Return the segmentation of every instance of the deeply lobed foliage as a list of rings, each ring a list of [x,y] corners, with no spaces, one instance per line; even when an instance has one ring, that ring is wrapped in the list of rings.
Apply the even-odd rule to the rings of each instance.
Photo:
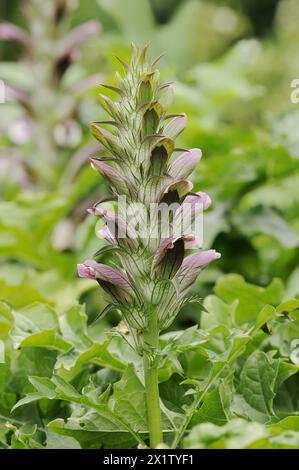
[[[169,332],[160,337],[159,374],[160,394],[163,405],[163,425],[165,440],[170,445],[188,416],[191,434],[183,442],[186,447],[243,447],[296,448],[298,444],[299,425],[298,418],[298,367],[287,359],[294,353],[294,341],[298,335],[298,300],[283,302],[284,288],[278,281],[264,289],[247,283],[238,275],[229,275],[216,284],[215,295],[207,297],[204,303],[205,311],[201,321],[201,329],[195,326],[182,331]],[[47,304],[36,302],[26,307],[11,310],[6,304],[1,304],[1,358],[3,362],[5,345],[5,362],[0,363],[1,383],[1,445],[21,448],[54,447],[114,448],[142,445],[147,438],[147,424],[144,386],[140,375],[141,359],[130,347],[123,337],[124,330],[117,328],[105,336],[99,324],[89,325],[82,306],[73,307],[59,314]],[[131,396],[134,392],[134,404],[132,408]],[[125,338],[130,341],[129,334],[125,332]],[[247,421],[235,420],[241,417]]]

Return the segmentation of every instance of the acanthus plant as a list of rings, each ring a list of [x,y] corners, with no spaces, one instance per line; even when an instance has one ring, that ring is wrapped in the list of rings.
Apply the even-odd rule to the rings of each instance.
[[[124,77],[116,74],[117,86],[103,85],[119,94],[118,102],[100,94],[100,102],[111,118],[107,121],[92,123],[91,132],[108,152],[102,156],[92,159],[92,166],[108,180],[112,189],[113,197],[124,196],[130,205],[137,208],[133,216],[141,226],[145,223],[144,216],[148,216],[153,204],[164,205],[178,204],[177,212],[165,222],[163,215],[156,218],[157,236],[153,237],[151,231],[135,230],[120,205],[115,212],[106,209],[104,204],[98,202],[88,211],[105,222],[101,234],[108,243],[116,261],[116,268],[95,261],[101,250],[94,259],[78,265],[79,276],[96,280],[110,296],[111,301],[109,305],[116,309],[134,339],[133,347],[143,358],[150,446],[155,447],[163,441],[158,383],[159,339],[160,332],[170,326],[178,313],[199,273],[221,255],[214,250],[200,251],[188,254],[188,249],[196,247],[197,237],[191,231],[192,223],[179,233],[176,229],[177,215],[186,207],[190,207],[191,223],[197,216],[197,206],[207,210],[211,203],[209,196],[203,192],[192,193],[192,183],[187,179],[201,159],[200,149],[182,150],[176,148],[175,139],[186,125],[186,114],[172,115],[166,114],[171,84],[159,82],[159,72],[155,67],[156,61],[149,63],[146,59],[147,48],[141,49],[134,47],[130,64],[121,61],[125,71]],[[113,129],[108,131],[107,126]]]

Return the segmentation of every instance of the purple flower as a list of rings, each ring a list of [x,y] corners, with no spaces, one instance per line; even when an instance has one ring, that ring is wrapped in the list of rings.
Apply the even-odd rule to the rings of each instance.
[[[184,242],[181,238],[177,237],[175,238],[171,237],[166,239],[161,243],[156,252],[154,256],[153,263],[153,273],[158,276],[162,278],[167,278],[169,279],[173,277],[181,265],[184,257]]]
[[[86,210],[90,213],[103,219],[106,224],[107,229],[104,232],[101,230],[97,232],[101,235],[104,235],[104,238],[108,238],[110,243],[113,242],[117,242],[121,246],[129,246],[132,248],[137,248],[138,246],[135,233],[126,223],[126,222],[121,215],[103,208],[96,205]]]
[[[205,268],[212,262],[220,258],[221,254],[216,251],[212,249],[213,250],[204,251],[193,254],[185,258],[180,269],[175,276],[175,280],[179,289],[181,297],[185,295],[197,278],[200,272]]]
[[[152,270],[154,274],[160,277],[169,279],[173,277],[178,270],[182,264],[184,257],[184,252],[185,248],[191,248],[197,243],[197,239],[195,235],[191,234],[181,237],[170,237],[165,239],[160,245],[155,253],[152,265]]]
[[[7,22],[3,22],[1,23],[0,24],[0,38],[5,40],[14,41],[20,45],[28,52],[30,52],[32,48],[31,40],[30,37],[27,32],[15,25],[11,23]]]
[[[97,35],[101,29],[101,25],[96,21],[92,20],[82,24],[75,28],[64,37],[63,38],[58,46],[59,58],[63,57],[71,53],[78,48],[79,45],[84,42],[91,37]]]
[[[185,204],[195,205],[196,204],[201,204],[203,209],[205,210],[209,208],[211,206],[212,202],[211,198],[210,197],[207,193],[203,192],[196,192],[198,193],[191,194],[186,196],[183,202],[183,206]]]
[[[189,194],[185,197],[183,202],[177,210],[176,210],[173,223],[173,235],[189,235],[187,234],[198,233],[201,227],[198,225],[203,223],[201,218],[203,210],[207,209],[211,203],[211,199],[206,193],[202,192],[197,192],[199,193]]]
[[[112,234],[106,224],[103,228],[98,230],[97,232],[98,236],[102,237],[104,239],[110,244],[112,245],[117,244],[117,240],[116,239]]]
[[[189,151],[185,152],[178,157],[170,166],[168,170],[169,175],[176,179],[186,179],[193,171],[196,167],[202,157],[202,153],[200,149],[194,148]]]
[[[182,113],[181,115],[177,115],[164,127],[163,134],[172,139],[174,139],[183,131],[186,126],[187,122],[187,118],[186,114]]]

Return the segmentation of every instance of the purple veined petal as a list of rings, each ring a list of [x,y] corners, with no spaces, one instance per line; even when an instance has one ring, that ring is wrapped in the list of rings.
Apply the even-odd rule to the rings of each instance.
[[[202,234],[203,226],[203,211],[209,207],[211,203],[211,199],[206,193],[202,192],[192,194],[188,194],[185,198],[183,202],[180,206],[175,213],[173,224],[173,235],[179,235],[193,233]],[[200,246],[198,239],[198,246]]]
[[[220,258],[221,254],[216,251],[217,250],[211,250],[195,253],[185,258],[180,269],[176,275],[175,280],[181,295],[182,296],[191,288],[193,284],[202,270],[206,268],[210,263]]]
[[[132,286],[128,278],[125,274],[118,270],[107,265],[99,263],[93,260],[86,260],[83,264],[79,264],[77,268],[79,276],[91,279],[96,279],[103,289],[107,292],[115,299],[119,302],[128,302],[132,301],[134,294]]]
[[[187,234],[189,235],[184,235],[185,247],[186,249],[190,249],[199,248],[200,246],[200,241],[199,237],[193,234]]]
[[[166,239],[159,245],[159,246],[154,256],[153,263],[153,265],[157,265],[160,262],[164,255],[166,250],[171,249],[174,247],[174,243],[180,238],[178,237],[170,237]]]
[[[132,248],[138,248],[137,236],[133,229],[127,224],[125,219],[120,215],[108,210],[98,206],[93,206],[87,210],[87,212],[103,219],[107,227],[107,231],[103,234],[108,237],[108,241],[110,244],[112,240],[117,241],[119,245],[126,245]]]
[[[196,246],[197,240],[198,240],[196,235],[192,234],[188,234],[188,235],[179,236],[175,236],[169,237],[162,241],[162,242],[159,246],[154,256],[153,263],[153,265],[158,264],[161,260],[165,254],[166,250],[173,249],[175,244],[178,240],[182,238],[185,243],[185,247],[188,248],[193,247],[191,246]]]
[[[102,218],[105,222],[111,226],[115,223],[115,226],[119,226],[125,230],[126,226],[125,225],[125,221],[119,215],[114,212],[104,208],[97,205],[95,205],[88,209],[87,208],[87,212],[95,216]]]
[[[115,220],[116,214],[113,212],[101,207],[99,207],[96,205],[93,206],[87,209],[87,212],[91,214],[102,218],[107,216],[108,213],[110,215],[107,217],[113,218],[111,219]]]
[[[124,238],[128,237],[131,238],[135,238],[134,233],[130,230],[128,225],[125,219],[118,213],[104,209],[100,207],[96,207],[94,214],[95,215],[103,219],[105,222],[112,235],[119,239],[120,238]]]
[[[93,267],[89,266],[86,264],[78,264],[77,266],[77,270],[79,277],[84,278],[92,279],[95,280],[96,278],[96,273]]]
[[[7,83],[5,85],[6,100],[9,101],[18,101],[27,111],[28,109],[31,115],[31,93],[18,86]]]
[[[97,230],[97,235],[105,240],[110,244],[112,245],[117,244],[117,241],[115,237],[114,238],[107,226],[105,225],[106,226],[101,229]]]
[[[176,179],[184,179],[188,177],[193,171],[196,167],[202,156],[202,153],[200,149],[194,148],[180,155],[170,166],[168,170],[168,174]]]
[[[202,204],[203,211],[207,209],[211,206],[212,202],[211,198],[210,197],[207,193],[203,192],[199,192],[186,196],[183,202],[183,204],[189,204],[193,205],[198,204]]]
[[[185,128],[187,124],[187,118],[186,114],[183,113],[183,114],[176,116],[164,127],[163,134],[168,137],[172,138],[170,139],[175,139]]]
[[[109,180],[112,185],[117,191],[120,194],[128,194],[128,188],[126,184],[125,180],[123,176],[119,170],[111,166],[100,160],[91,158],[91,165],[94,169],[99,171],[100,172]]]
[[[157,250],[154,256],[152,267],[152,271],[156,274],[161,275],[169,278],[173,277],[182,264],[184,255],[184,248],[189,249],[195,247],[198,243],[198,239],[196,235],[192,234],[180,236],[175,236],[169,237],[162,241]]]
[[[107,225],[109,230],[113,234],[117,234],[122,237],[125,237],[127,232],[127,228],[125,220],[119,215],[112,211],[106,209],[99,206],[93,206],[87,210],[87,212],[98,217],[102,218]]]
[[[7,22],[4,22],[0,23],[0,38],[5,40],[12,41],[13,41],[19,44],[28,52],[30,52],[32,47],[31,43],[31,39],[28,33],[22,29],[11,23]]]
[[[154,274],[165,279],[171,279],[176,273],[180,267],[183,261],[184,255],[184,240],[180,237],[170,237],[162,241],[155,254],[152,265],[152,270]]]
[[[107,282],[111,282],[113,284],[130,292],[132,291],[132,287],[127,276],[120,271],[116,269],[104,264],[98,263],[92,260],[89,260],[89,265],[92,261],[92,266],[96,273],[96,278]]]

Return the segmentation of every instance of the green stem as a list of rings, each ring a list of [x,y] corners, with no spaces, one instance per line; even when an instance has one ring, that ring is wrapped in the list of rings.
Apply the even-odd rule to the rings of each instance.
[[[183,422],[177,433],[171,446],[171,448],[176,449],[179,445],[181,440],[185,433],[192,418],[194,414],[198,409],[200,404],[209,390],[213,382],[218,376],[222,370],[221,368],[221,371],[213,376],[212,380],[208,382],[207,386],[204,389],[195,399],[188,411],[187,411]]]
[[[145,385],[149,432],[150,436],[150,447],[154,448],[159,444],[163,442],[163,436],[161,426],[161,417],[159,393],[158,382],[158,358],[156,354],[159,342],[159,334],[157,314],[156,309],[153,309],[150,314],[147,332],[144,332],[144,371]]]

